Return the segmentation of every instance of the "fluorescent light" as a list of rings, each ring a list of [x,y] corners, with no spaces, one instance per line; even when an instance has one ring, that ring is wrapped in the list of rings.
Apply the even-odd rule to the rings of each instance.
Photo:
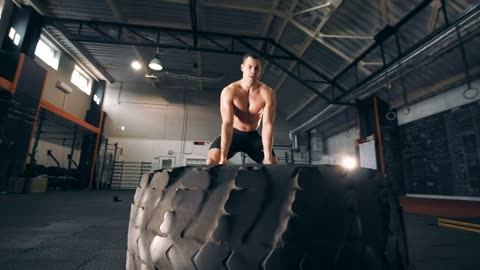
[[[141,69],[142,66],[140,62],[135,60],[135,61],[132,62],[131,65],[134,70],[138,70]]]

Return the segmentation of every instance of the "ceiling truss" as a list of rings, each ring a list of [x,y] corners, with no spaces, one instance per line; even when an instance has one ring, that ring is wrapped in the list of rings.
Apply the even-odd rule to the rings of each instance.
[[[330,84],[329,78],[310,64],[306,62],[273,40],[268,38],[200,31],[147,26],[135,25],[123,23],[107,22],[71,19],[65,19],[45,17],[45,24],[63,29],[62,33],[70,40],[74,42],[98,43],[146,47],[152,47],[166,49],[175,49],[228,54],[243,55],[246,48],[256,52],[307,88],[321,97],[328,103],[332,103],[331,95],[327,95],[319,91],[318,82]],[[298,69],[310,71],[318,77],[313,80],[305,80],[299,72],[295,73],[285,68],[285,61],[296,63]],[[333,84],[338,89],[344,90],[341,86]],[[126,33],[134,33],[133,37]]]

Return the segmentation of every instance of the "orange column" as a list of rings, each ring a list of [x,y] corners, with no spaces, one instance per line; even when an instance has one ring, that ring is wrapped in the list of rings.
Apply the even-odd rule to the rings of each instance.
[[[385,167],[384,155],[383,148],[383,139],[381,129],[379,112],[378,103],[378,97],[376,96],[374,96],[374,103],[375,115],[376,127],[378,136],[379,156],[380,154],[381,171],[384,176],[386,172]]]
[[[93,182],[95,167],[99,149],[100,145],[99,146],[100,142],[101,132],[103,124],[104,113],[105,112],[101,111],[100,123],[99,128],[99,132],[97,133],[97,137],[95,146],[94,151],[94,157],[93,157],[91,170],[89,182],[89,189],[91,190],[93,187]]]

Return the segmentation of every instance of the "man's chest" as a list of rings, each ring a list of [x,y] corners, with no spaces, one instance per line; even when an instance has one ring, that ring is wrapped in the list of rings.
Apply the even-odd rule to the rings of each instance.
[[[236,109],[236,111],[256,115],[256,114],[260,114],[265,106],[265,102],[263,98],[258,94],[252,95],[244,95],[235,97],[233,102]]]

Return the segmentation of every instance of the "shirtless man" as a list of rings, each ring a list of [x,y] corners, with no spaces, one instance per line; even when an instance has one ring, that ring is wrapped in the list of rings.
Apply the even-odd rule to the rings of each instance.
[[[251,158],[258,163],[269,164],[276,164],[277,160],[272,150],[273,138],[273,126],[276,110],[276,100],[274,91],[259,80],[261,68],[261,62],[258,56],[247,53],[244,57],[241,66],[241,70],[243,73],[242,79],[232,83],[223,89],[220,98],[220,108],[222,120],[221,135],[216,138],[213,142],[208,153],[207,164],[227,164],[227,160],[240,151],[244,152]],[[262,136],[255,130],[259,127],[261,121],[263,121]]]

